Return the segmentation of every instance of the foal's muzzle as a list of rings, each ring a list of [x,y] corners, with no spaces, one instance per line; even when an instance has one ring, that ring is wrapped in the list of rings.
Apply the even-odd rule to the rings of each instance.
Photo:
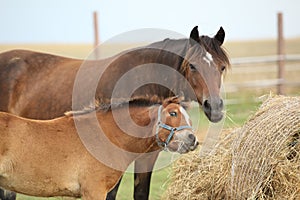
[[[171,151],[177,152],[181,154],[186,153],[190,151],[192,151],[196,149],[199,143],[196,137],[192,131],[190,131],[186,130],[176,134],[174,137],[174,140],[169,144],[168,149]]]

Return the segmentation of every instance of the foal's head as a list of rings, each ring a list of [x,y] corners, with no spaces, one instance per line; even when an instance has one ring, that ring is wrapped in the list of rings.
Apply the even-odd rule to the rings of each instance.
[[[177,97],[172,97],[165,100],[158,110],[158,116],[157,123],[155,129],[156,140],[159,146],[165,149],[173,152],[184,153],[195,150],[198,144],[198,142],[193,130],[190,118],[186,111],[180,104],[181,100]]]
[[[196,26],[191,32],[190,39],[190,46],[186,54],[184,62],[182,68],[184,72],[186,78],[190,84],[196,97],[198,102],[202,105],[204,112],[210,121],[217,122],[221,120],[223,116],[223,101],[220,95],[220,90],[222,78],[224,72],[229,65],[229,61],[225,54],[220,47],[224,41],[225,31],[221,28],[213,39],[206,36],[200,37]]]

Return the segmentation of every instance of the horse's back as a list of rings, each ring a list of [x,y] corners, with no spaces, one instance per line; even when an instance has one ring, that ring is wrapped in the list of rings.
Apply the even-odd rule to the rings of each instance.
[[[43,53],[36,52],[25,50],[13,50],[0,54],[0,110],[13,113],[24,117],[44,119],[52,118],[63,115],[66,110],[71,108],[70,98],[72,89],[72,85],[78,69],[82,62],[81,60],[69,58]],[[47,100],[49,97],[58,99],[59,104],[57,106],[53,103],[49,104]],[[60,99],[68,99],[67,106],[61,105],[63,100]],[[55,109],[54,113],[49,111]],[[63,86],[58,88],[56,85]],[[58,93],[60,89],[62,92]],[[46,114],[43,113],[44,110]]]

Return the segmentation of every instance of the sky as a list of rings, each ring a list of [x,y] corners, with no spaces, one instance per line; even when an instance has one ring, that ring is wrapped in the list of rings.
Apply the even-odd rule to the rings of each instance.
[[[139,30],[147,28],[169,30],[180,34],[187,37],[194,26],[198,25],[200,34],[213,36],[218,30],[221,25],[224,28],[226,33],[226,40],[246,40],[276,38],[277,32],[277,13],[282,11],[284,23],[284,35],[289,38],[294,37],[300,37],[300,28],[299,24],[300,18],[300,0],[246,0],[186,0],[182,1],[170,0],[153,0],[149,1],[137,0],[0,0],[0,44],[21,43],[93,43],[94,39],[93,18],[93,12],[97,10],[99,19],[100,41],[104,42],[112,38],[130,31]]]

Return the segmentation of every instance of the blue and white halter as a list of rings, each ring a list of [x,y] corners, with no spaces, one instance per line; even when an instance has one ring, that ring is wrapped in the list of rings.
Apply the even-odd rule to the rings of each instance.
[[[158,116],[156,128],[156,141],[158,145],[159,146],[163,148],[165,149],[163,150],[167,150],[167,146],[172,138],[176,131],[179,131],[185,129],[193,129],[193,127],[191,126],[186,125],[177,127],[172,127],[168,125],[163,123],[161,120],[162,105],[161,104],[158,110]],[[159,132],[159,128],[163,128],[169,130],[170,132],[170,133],[165,141],[160,140],[158,133]]]

